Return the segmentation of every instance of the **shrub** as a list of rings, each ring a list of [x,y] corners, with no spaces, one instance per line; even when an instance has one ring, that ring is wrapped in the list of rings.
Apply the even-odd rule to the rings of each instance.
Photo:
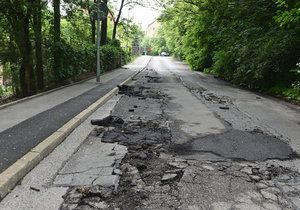
[[[91,44],[84,44],[79,47],[77,46],[73,46],[63,41],[62,41],[59,47],[61,52],[62,62],[61,70],[59,72],[59,80],[65,80],[71,78],[75,79],[80,75],[88,73],[96,72],[96,58],[97,50],[95,45]],[[120,67],[124,64],[130,59],[130,55],[127,55],[122,49],[118,40],[112,40],[106,46],[101,46],[100,51],[100,57],[101,73],[106,72],[116,68]]]

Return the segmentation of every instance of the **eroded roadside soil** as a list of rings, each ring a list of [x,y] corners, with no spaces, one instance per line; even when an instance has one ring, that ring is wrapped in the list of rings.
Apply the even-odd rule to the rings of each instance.
[[[169,90],[177,87],[185,88],[186,94],[195,94],[201,104],[205,102],[215,104],[220,111],[228,112],[235,109],[229,99],[209,93],[204,89],[194,89],[182,83],[178,77],[172,73],[162,75],[154,69],[147,69],[136,77],[134,82],[128,86],[119,86],[119,93],[122,97],[109,117],[104,119],[94,119],[95,129],[89,136],[96,138],[105,143],[116,143],[127,147],[128,152],[120,163],[115,161],[113,175],[118,175],[120,179],[116,185],[108,187],[98,186],[81,186],[71,187],[69,191],[64,197],[64,202],[61,206],[61,210],[80,209],[184,209],[296,209],[300,202],[300,176],[292,167],[291,160],[298,157],[287,144],[276,136],[270,135],[256,127],[241,128],[250,120],[243,117],[236,109],[233,114],[242,120],[237,124],[243,126],[234,126],[224,118],[214,116],[224,124],[224,129],[208,135],[191,135],[183,129],[185,122],[171,114],[179,110],[180,105],[174,102],[174,94],[170,95]],[[201,118],[198,123],[205,123]]]

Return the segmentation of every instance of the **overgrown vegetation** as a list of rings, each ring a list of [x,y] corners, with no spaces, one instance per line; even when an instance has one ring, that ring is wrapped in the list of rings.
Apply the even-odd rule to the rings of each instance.
[[[92,75],[95,71],[96,49],[95,43],[96,37],[95,4],[98,1],[90,0],[54,0],[50,1],[38,0],[12,0],[10,1],[2,1],[0,5],[0,69],[3,69],[3,75],[5,86],[1,86],[0,92],[0,96],[7,96],[12,93],[18,97],[22,97],[30,95],[73,81]],[[135,36],[129,33],[135,33],[142,30],[133,23],[120,18],[117,25],[112,20],[112,15],[116,14],[120,14],[120,9],[115,8],[109,4],[111,2],[106,0],[104,3],[108,5],[110,13],[106,18],[102,20],[101,31],[101,61],[102,73],[119,67],[130,60],[130,50],[128,49],[123,49],[124,43],[123,38],[125,33],[129,34],[127,41],[128,48],[130,48]],[[122,30],[116,31],[116,26],[121,27],[125,21],[127,26],[136,29],[135,31],[126,31]],[[143,36],[140,32],[138,36]],[[113,35],[113,28],[115,32]],[[123,42],[118,41],[117,38]]]
[[[163,52],[167,52],[169,51],[167,45],[166,46],[166,41],[164,37],[162,36],[159,36],[155,37],[144,37],[142,44],[143,47],[147,52],[150,55],[156,56],[161,54]],[[161,33],[160,31],[159,33]]]
[[[258,1],[252,0],[206,0],[202,1],[194,0],[177,0],[169,1],[162,1],[165,8],[160,18],[162,29],[159,35],[166,41],[167,48],[172,52],[174,56],[184,59],[193,69],[210,73],[239,85],[250,88],[283,95],[289,98],[300,100],[299,88],[300,74],[300,1],[294,0],[262,0]]]

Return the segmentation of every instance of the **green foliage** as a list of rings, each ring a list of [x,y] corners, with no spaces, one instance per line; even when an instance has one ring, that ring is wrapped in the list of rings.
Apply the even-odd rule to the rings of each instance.
[[[283,91],[282,94],[287,97],[287,98],[296,100],[300,101],[300,82],[298,81],[299,82],[294,83],[291,88],[288,88]]]
[[[0,99],[3,98],[4,98],[11,95],[13,90],[12,91],[12,87],[10,86],[6,86],[0,85]]]
[[[108,44],[108,45],[103,46],[101,50],[101,66],[104,72],[108,71],[112,68],[116,68],[121,66],[128,60],[127,56],[123,50],[118,46]]]
[[[193,69],[207,72],[246,87],[263,90],[267,90],[279,84],[286,88],[297,90],[297,85],[292,87],[292,84],[298,84],[299,79],[299,75],[292,71],[300,60],[300,2],[295,0],[279,0],[275,1],[263,0],[259,1],[251,0],[206,0],[202,1],[192,0],[175,0],[173,4],[166,8],[160,18],[163,32],[162,35],[166,41],[168,49],[176,56],[185,60]]]
[[[19,96],[26,96],[22,92],[21,77],[24,82],[28,83],[26,89],[30,89],[30,82],[36,83],[38,75],[37,72],[37,58],[34,54],[37,52],[36,37],[37,32],[34,23],[33,19],[35,12],[41,14],[41,33],[42,52],[38,55],[42,55],[42,69],[43,73],[41,77],[44,83],[44,90],[65,83],[65,81],[76,80],[88,75],[95,73],[96,65],[96,46],[92,42],[92,25],[94,22],[90,17],[90,8],[95,2],[91,0],[87,1],[82,1],[64,0],[64,7],[62,11],[66,11],[66,15],[62,16],[60,20],[60,33],[55,35],[54,31],[54,15],[52,10],[48,8],[46,4],[38,5],[38,1],[29,1],[25,0],[19,1],[11,0],[0,5],[0,65],[3,66],[5,76],[8,80],[10,91],[6,91],[8,86],[1,87],[1,94],[13,93]],[[125,38],[120,41],[116,40],[112,40],[106,45],[101,47],[101,53],[100,51],[102,72],[105,72],[119,67],[130,60],[130,54],[125,52],[120,46],[124,46]],[[22,44],[24,35],[23,20],[28,20],[27,35],[29,41],[29,45],[27,53],[23,53],[25,48]],[[130,22],[129,27],[135,30],[126,31],[128,37],[136,37],[135,33],[139,33],[139,28],[134,24]],[[54,68],[54,57],[59,57],[60,63],[59,68]],[[25,74],[21,75],[22,63],[27,60]],[[109,21],[108,26],[108,35],[111,36],[113,24]],[[124,31],[120,30],[119,37],[126,36]],[[60,36],[60,41],[54,41],[54,36]],[[35,90],[32,89],[26,93],[33,94]],[[27,56],[26,60],[24,54]]]
[[[135,24],[130,20],[126,19],[123,19],[119,24],[118,34],[118,38],[120,41],[120,46],[122,46],[127,52],[131,52],[133,44],[134,45],[138,45],[141,43],[144,36],[144,32],[142,31],[141,27]]]
[[[144,38],[142,41],[142,45],[144,49],[146,49],[148,54],[156,56],[161,54],[161,52],[169,52],[169,50],[167,46],[165,38],[162,35],[160,31],[158,35],[159,36],[153,38],[145,37]]]
[[[70,78],[74,78],[78,75],[80,75],[89,72],[94,69],[93,68],[93,64],[95,63],[95,48],[94,46],[89,44],[81,45],[81,47],[79,47],[75,45],[71,45],[62,41],[59,46],[61,54],[61,58],[63,61],[61,68],[59,72],[59,78],[62,80]]]
[[[93,72],[96,68],[96,62],[95,64],[96,56],[96,46],[91,44],[86,43],[85,45],[78,46],[72,45],[61,41],[60,49],[63,62],[59,77],[63,80],[70,78],[75,78],[80,75],[90,72]],[[101,71],[104,72],[117,68],[121,66],[129,60],[125,53],[119,45],[118,41],[116,40],[106,45],[101,47],[100,52]]]
[[[4,91],[4,86],[0,85],[0,97],[3,95],[5,90]]]
[[[300,101],[300,82],[298,81],[292,84],[292,86],[288,87],[286,87],[281,85],[277,85],[269,89],[268,92],[274,95],[280,95],[285,97],[289,99]]]
[[[283,0],[277,0],[277,2],[276,3],[279,9],[278,8],[277,14],[274,18],[276,22],[280,24],[280,26],[291,27],[293,27],[300,22],[300,3],[299,1],[295,1],[289,0],[291,1]]]

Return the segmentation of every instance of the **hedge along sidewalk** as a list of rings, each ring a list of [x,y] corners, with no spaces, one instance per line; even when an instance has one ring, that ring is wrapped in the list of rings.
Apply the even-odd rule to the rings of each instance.
[[[106,102],[115,94],[116,94],[119,88],[115,87],[109,92],[101,98],[77,115],[51,135],[39,144],[8,168],[0,174],[0,200],[2,200],[27,173],[32,169],[44,158],[58,146],[69,134],[89,116],[96,110]],[[134,77],[142,71],[147,67],[151,59],[151,58],[147,61],[147,65],[135,73],[130,76],[126,80],[118,85],[123,85],[129,82]]]

